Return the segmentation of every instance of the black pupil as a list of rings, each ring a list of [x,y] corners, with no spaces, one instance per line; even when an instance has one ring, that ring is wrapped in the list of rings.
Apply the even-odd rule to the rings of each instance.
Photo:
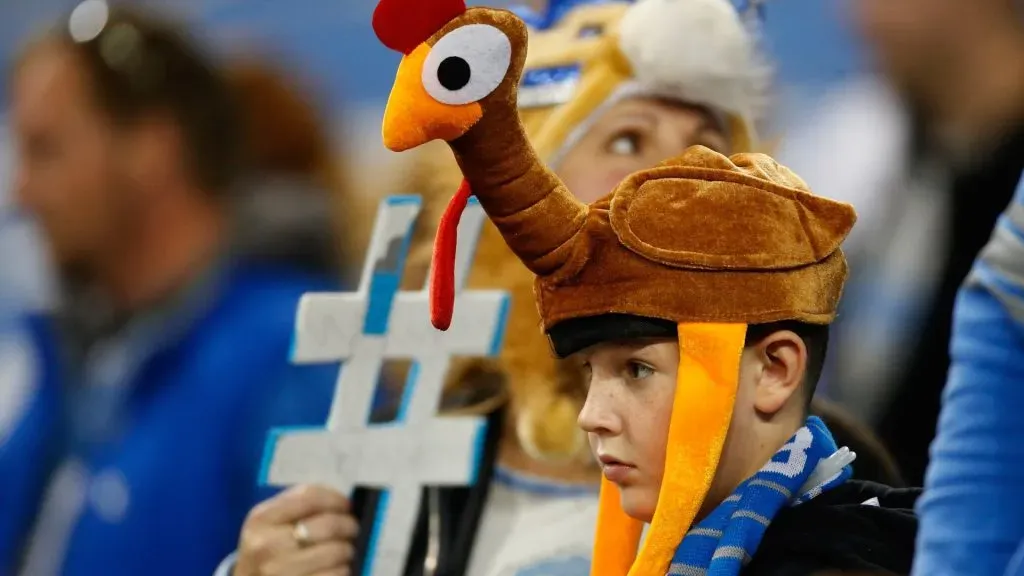
[[[470,82],[471,72],[469,64],[463,59],[458,57],[452,56],[444,59],[440,64],[437,71],[437,76],[441,85],[448,90],[455,91],[464,87]]]

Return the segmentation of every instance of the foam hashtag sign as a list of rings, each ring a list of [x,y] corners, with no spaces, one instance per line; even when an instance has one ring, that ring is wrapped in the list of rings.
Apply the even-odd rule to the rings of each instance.
[[[311,483],[331,486],[349,495],[356,486],[384,489],[363,571],[364,576],[401,576],[420,508],[421,486],[459,486],[474,482],[485,436],[483,417],[439,417],[437,413],[445,376],[452,356],[493,356],[500,350],[508,307],[508,295],[500,291],[463,291],[485,215],[473,199],[460,221],[455,274],[458,304],[450,329],[443,333],[430,326],[428,290],[398,291],[420,199],[415,196],[389,197],[380,207],[358,290],[350,293],[306,294],[299,303],[292,360],[296,363],[342,362],[327,428],[273,430],[268,441],[261,482],[276,486]],[[398,418],[393,423],[373,424],[368,423],[381,370],[386,359],[410,359],[414,362],[406,382]]]

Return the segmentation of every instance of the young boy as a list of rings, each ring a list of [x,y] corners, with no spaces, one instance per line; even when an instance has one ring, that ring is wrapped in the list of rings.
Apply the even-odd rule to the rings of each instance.
[[[912,510],[917,491],[900,492],[867,483],[849,482],[851,454],[837,448],[825,424],[806,413],[826,354],[829,321],[834,317],[847,268],[839,244],[855,220],[851,207],[811,195],[796,176],[764,155],[739,155],[729,158],[697,146],[679,158],[628,177],[612,195],[588,207],[581,227],[568,242],[554,235],[543,250],[544,231],[555,232],[554,210],[540,216],[527,235],[525,217],[506,239],[519,254],[557,254],[568,243],[564,262],[537,280],[538,301],[555,354],[575,360],[589,383],[588,397],[578,419],[605,474],[594,562],[594,574],[678,574],[812,574],[825,569],[880,569],[903,574],[910,572],[916,524]],[[643,523],[651,525],[642,551],[633,560]],[[505,186],[505,199],[517,189]],[[499,205],[494,212],[511,218]],[[530,247],[520,240],[532,235]]]
[[[811,574],[824,569],[881,569],[900,574],[910,571],[916,525],[912,510],[917,491],[899,492],[876,485],[849,481],[851,453],[838,449],[824,423],[806,414],[826,353],[829,320],[833,319],[847,269],[839,244],[854,222],[852,208],[810,194],[797,177],[762,154],[727,157],[697,146],[679,158],[627,178],[613,194],[581,211],[583,223],[567,242],[556,210],[533,210],[535,223],[492,205],[499,223],[516,220],[516,233],[504,237],[521,256],[546,253],[548,273],[537,278],[538,304],[555,354],[575,360],[590,386],[579,420],[605,473],[593,574],[635,574]],[[643,523],[651,525],[642,551],[633,560]],[[502,188],[508,203],[518,190],[514,184]]]
[[[467,183],[441,222],[434,271],[442,270],[453,255],[444,251],[468,186],[517,256],[537,276],[535,291],[543,327],[558,357],[574,357],[589,380],[588,398],[579,418],[605,471],[592,574],[604,576],[678,574],[812,574],[824,569],[879,569],[908,573],[916,524],[911,510],[915,494],[895,494],[881,487],[847,483],[851,453],[837,448],[824,423],[805,415],[848,268],[839,246],[856,220],[852,207],[812,195],[799,177],[762,154],[740,154],[729,158],[698,145],[681,156],[625,178],[612,193],[590,205],[581,204],[537,157],[516,114],[516,91],[525,59],[526,27],[508,12],[439,2],[430,27],[405,28],[398,18],[404,0],[384,0],[378,8],[377,34],[386,44],[405,53],[384,119],[383,141],[395,151],[411,148],[437,137],[448,140]],[[443,327],[451,312],[441,290],[433,304],[435,325]],[[453,62],[462,62],[458,79],[449,74]],[[645,524],[649,526],[642,550],[636,553]]]
[[[735,403],[719,462],[693,523],[672,556],[669,574],[697,574],[712,567],[729,573],[758,574],[814,574],[823,569],[881,569],[905,575],[910,570],[916,524],[912,510],[918,490],[898,491],[877,484],[849,481],[850,469],[821,420],[808,416],[807,407],[823,362],[828,336],[827,326],[784,321],[750,326],[740,355]],[[674,415],[683,408],[677,401],[681,355],[675,324],[623,316],[610,316],[593,322],[606,324],[599,333],[578,341],[569,333],[559,345],[580,350],[569,356],[579,364],[591,386],[578,423],[586,431],[613,494],[617,490],[621,502],[607,498],[602,534],[628,560],[631,552],[615,534],[632,523],[609,515],[617,503],[630,518],[649,524],[655,520],[660,499],[674,497],[663,481],[669,471],[680,486],[692,486],[690,478],[679,483],[678,470],[667,470]],[[636,574],[663,573],[634,568]]]

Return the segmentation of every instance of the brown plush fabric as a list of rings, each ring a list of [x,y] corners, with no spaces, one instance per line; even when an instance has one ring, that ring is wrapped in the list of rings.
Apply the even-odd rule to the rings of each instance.
[[[487,227],[470,284],[480,277],[512,287],[512,279],[526,280],[493,235],[497,230],[517,257],[538,277],[535,288],[544,330],[565,319],[617,312],[684,322],[726,322],[759,323],[785,319],[827,324],[834,316],[847,266],[838,247],[856,218],[851,207],[813,196],[796,176],[763,154],[735,155],[732,160],[704,148],[693,148],[681,157],[627,179],[613,194],[589,207],[577,201],[539,159],[517,114],[515,90],[523,67],[526,37],[524,25],[508,12],[472,8],[429,39],[430,45],[457,26],[470,23],[495,25],[509,36],[513,50],[512,65],[501,86],[479,102],[483,113],[478,123],[450,143],[461,169],[496,228]],[[537,328],[536,317],[522,312],[525,283],[516,281],[507,352],[504,358],[526,383],[542,355],[531,336]],[[550,387],[556,366],[548,363],[539,370],[538,386]],[[524,342],[511,341],[522,333]]]
[[[574,428],[575,418],[549,418],[552,414],[577,413],[583,389],[577,372],[566,368],[553,357],[542,332],[534,297],[534,276],[511,251],[496,227],[489,221],[484,227],[468,282],[468,288],[501,288],[510,291],[511,303],[504,347],[498,363],[509,378],[511,409],[515,417],[530,413],[528,431],[523,432],[534,445],[530,447],[548,457],[571,457],[577,449],[579,430]],[[499,115],[514,126],[528,126],[535,132],[548,122],[557,108],[541,108],[528,110],[519,115],[514,90],[524,66],[527,36],[525,26],[509,12],[470,8],[464,15],[435,34],[427,43],[432,44],[457,25],[480,23],[496,25],[509,33],[515,52],[509,76],[495,92],[481,102],[486,116],[479,122],[487,126],[499,125]],[[447,201],[461,179],[461,173],[448,151],[435,146],[426,146],[419,157],[418,169],[412,176],[417,190],[424,193],[425,200],[404,283],[409,288],[421,288],[430,258],[430,238]],[[479,359],[455,359],[449,373],[446,386],[452,391],[463,385],[463,375],[493,362]],[[551,46],[547,58],[539,53],[538,65],[547,65],[557,60],[556,47]],[[550,428],[544,424],[555,420],[563,420],[569,424],[570,433],[566,433],[561,425]],[[527,142],[524,130],[520,142]]]
[[[730,159],[701,146],[692,148],[679,158],[627,178],[611,195],[588,207],[576,200],[534,152],[517,114],[516,91],[524,65],[527,39],[526,26],[509,12],[474,7],[441,29],[427,43],[432,44],[458,26],[474,23],[496,26],[509,37],[513,56],[503,84],[479,102],[483,113],[479,121],[450,143],[463,175],[515,255],[537,276],[537,300],[545,330],[564,319],[614,312],[668,319],[678,322],[729,322],[762,323],[786,319],[825,324],[833,320],[847,270],[839,246],[856,220],[851,206],[812,195],[798,177],[763,154],[738,154]]]
[[[538,300],[546,328],[561,320],[610,312],[626,313],[684,322],[740,322],[755,324],[787,319],[822,324],[833,320],[847,270],[839,245],[856,220],[852,207],[809,194],[796,176],[765,155],[741,154],[729,159],[704,147],[694,147],[678,158],[625,179],[613,194],[589,207],[586,224],[574,241],[559,271],[538,280]],[[556,233],[550,246],[562,238]]]
[[[484,368],[499,369],[506,375],[510,391],[511,425],[517,428],[517,433],[528,453],[548,459],[568,460],[580,454],[585,437],[575,422],[585,394],[585,386],[578,371],[567,362],[554,358],[543,334],[534,296],[534,276],[511,251],[494,225],[486,220],[467,283],[470,289],[502,289],[510,292],[511,302],[504,345],[498,359],[457,358],[452,363],[446,383],[446,397],[462,397],[468,384],[466,376]],[[630,4],[616,2],[607,4],[586,4],[573,10],[555,27],[542,31],[531,30],[525,68],[532,69],[587,63],[585,77],[593,76],[602,58],[597,48],[606,44]],[[415,192],[422,195],[424,202],[408,262],[404,285],[408,289],[420,289],[425,281],[432,251],[433,233],[449,198],[462,180],[462,175],[447,146],[441,142],[433,142],[415,151],[416,159],[397,193]],[[558,150],[566,133],[581,119],[577,117],[591,112],[601,104],[596,90],[576,89],[570,104],[533,105],[518,112],[526,132],[541,155]],[[627,76],[617,75],[608,82],[609,89],[626,80]],[[567,119],[565,108],[573,108]]]
[[[848,268],[839,246],[856,220],[852,206],[812,195],[799,177],[762,154],[737,154],[731,159],[703,147],[693,147],[680,157],[627,178],[612,194],[588,207],[575,200],[551,172],[533,158],[533,153],[503,154],[503,161],[488,157],[500,150],[524,150],[512,131],[495,134],[505,141],[494,147],[472,141],[477,128],[451,144],[476,195],[513,250],[537,276],[537,300],[545,330],[565,319],[609,313],[624,313],[683,322],[741,322],[751,324],[787,319],[828,324],[834,317]]]
[[[474,123],[463,123],[465,108],[421,104],[409,96],[421,89],[408,82],[418,72],[419,60],[403,59],[385,117],[383,138],[395,149],[414,147],[433,137],[447,137],[463,175],[508,246],[535,275],[538,308],[546,331],[565,320],[617,313],[676,321],[680,350],[679,380],[668,433],[665,471],[659,503],[643,550],[636,556],[642,524],[621,511],[616,487],[604,481],[595,550],[595,574],[664,574],[674,550],[692,523],[717,467],[736,396],[739,366],[747,325],[782,320],[827,323],[834,317],[847,270],[840,245],[856,219],[851,206],[813,196],[793,173],[761,154],[738,154],[730,159],[703,147],[692,147],[678,158],[630,176],[608,196],[589,207],[578,202],[538,157],[517,114],[516,93],[525,61],[526,27],[509,12],[475,7],[452,21],[427,42],[432,45],[458,25],[481,24],[497,27],[511,40],[512,58],[503,81],[492,93],[473,103]],[[448,136],[456,126],[460,136]]]
[[[798,176],[763,154],[737,154],[731,159],[703,147],[690,148],[683,156],[627,178],[611,195],[588,207],[579,202],[538,158],[516,113],[516,89],[525,63],[526,26],[509,12],[473,8],[430,38],[432,44],[456,27],[471,23],[494,25],[506,33],[512,45],[512,61],[503,84],[480,102],[484,114],[475,125],[450,143],[464,177],[513,252],[538,277],[536,294],[544,329],[564,319],[615,312],[668,319],[678,322],[726,322],[763,323],[786,319],[825,324],[833,320],[848,268],[839,246],[856,220],[852,206],[812,195]]]

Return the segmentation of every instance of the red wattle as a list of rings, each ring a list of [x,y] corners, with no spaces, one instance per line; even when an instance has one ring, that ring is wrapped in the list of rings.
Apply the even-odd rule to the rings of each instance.
[[[448,329],[451,323],[454,308],[455,286],[454,274],[458,225],[471,193],[469,183],[463,180],[457,192],[447,206],[439,224],[433,248],[430,284],[430,312],[432,325],[439,330],[444,331]]]

